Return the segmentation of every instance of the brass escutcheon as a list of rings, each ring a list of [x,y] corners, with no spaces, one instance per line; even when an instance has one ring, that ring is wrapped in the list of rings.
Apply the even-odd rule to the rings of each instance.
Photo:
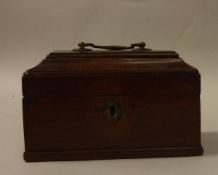
[[[117,120],[119,119],[121,115],[121,111],[120,106],[118,103],[111,101],[106,103],[104,108],[104,112],[107,117],[112,120]]]

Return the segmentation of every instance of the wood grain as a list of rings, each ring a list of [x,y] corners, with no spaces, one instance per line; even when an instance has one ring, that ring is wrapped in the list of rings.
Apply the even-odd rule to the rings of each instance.
[[[30,161],[73,160],[151,157],[186,156],[196,155],[200,155],[204,152],[201,146],[200,105],[200,75],[198,70],[188,65],[173,52],[159,52],[139,53],[133,54],[132,52],[103,54],[102,53],[82,54],[68,53],[54,53],[50,55],[36,67],[27,71],[23,77],[23,119],[24,125],[25,147],[24,160]],[[105,105],[109,102],[114,102],[118,105],[120,112],[120,118],[117,120],[112,120],[106,116],[105,109]]]

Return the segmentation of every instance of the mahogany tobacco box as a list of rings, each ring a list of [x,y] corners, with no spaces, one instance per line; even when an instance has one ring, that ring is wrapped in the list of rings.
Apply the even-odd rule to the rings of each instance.
[[[96,159],[136,158],[153,157],[197,156],[202,154],[200,127],[200,75],[197,69],[184,62],[175,51],[155,51],[146,48],[144,43],[135,43],[127,47],[121,46],[100,46],[81,42],[78,49],[67,51],[58,51],[50,53],[40,64],[24,73],[22,81],[23,89],[23,118],[25,145],[24,160],[29,161],[87,160]]]

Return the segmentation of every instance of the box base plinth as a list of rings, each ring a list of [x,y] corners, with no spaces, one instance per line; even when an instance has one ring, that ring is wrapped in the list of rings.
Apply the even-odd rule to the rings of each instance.
[[[79,150],[69,151],[41,152],[24,152],[24,160],[28,162],[33,162],[54,161],[63,161],[84,160],[94,160],[113,159],[117,159],[138,158],[142,158],[163,157],[176,157],[195,156],[199,156],[203,154],[203,150],[202,146],[190,146],[188,147],[175,147],[153,148],[145,148],[123,149],[108,149],[86,150]]]

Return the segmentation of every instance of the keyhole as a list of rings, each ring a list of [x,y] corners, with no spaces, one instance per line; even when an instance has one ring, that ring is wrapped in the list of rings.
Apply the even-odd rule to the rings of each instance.
[[[114,120],[119,119],[120,115],[120,108],[118,104],[113,102],[108,102],[110,103],[107,103],[105,107],[106,107],[105,109],[105,113],[107,116],[109,118]]]
[[[113,118],[117,117],[116,116],[116,109],[114,105],[111,105],[109,111],[110,109],[110,116]]]

